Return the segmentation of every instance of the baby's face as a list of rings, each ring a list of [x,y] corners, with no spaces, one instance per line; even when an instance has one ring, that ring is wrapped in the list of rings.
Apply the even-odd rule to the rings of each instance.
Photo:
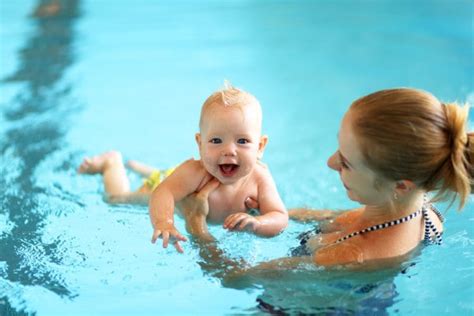
[[[217,103],[213,108],[206,113],[201,128],[201,134],[196,135],[202,161],[206,170],[223,184],[231,184],[248,175],[256,165],[258,157],[262,154],[265,144],[261,136],[261,122],[258,113],[253,105],[238,106],[234,105],[230,106],[223,106]]]

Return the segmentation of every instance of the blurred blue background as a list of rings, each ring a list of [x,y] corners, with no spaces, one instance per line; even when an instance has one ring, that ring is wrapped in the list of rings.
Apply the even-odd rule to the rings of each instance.
[[[402,86],[428,90],[443,101],[474,101],[473,21],[474,3],[466,0],[398,1],[393,0],[277,1],[165,1],[20,0],[0,2],[0,188],[0,314],[35,313],[39,315],[158,314],[189,314],[198,311],[207,314],[252,314],[262,312],[255,300],[261,297],[278,302],[289,311],[320,312],[336,307],[348,312],[388,314],[474,314],[474,222],[472,196],[464,212],[448,211],[444,247],[425,249],[409,275],[401,274],[392,281],[396,288],[392,303],[371,305],[362,299],[350,300],[320,280],[310,290],[296,284],[288,293],[288,282],[260,285],[243,291],[226,288],[200,270],[197,250],[188,243],[185,256],[150,245],[151,228],[145,207],[111,206],[102,201],[101,177],[77,176],[75,170],[83,157],[114,148],[128,157],[161,167],[169,167],[198,154],[193,135],[197,131],[200,107],[207,96],[222,86],[224,79],[254,94],[261,102],[264,113],[264,131],[271,138],[265,156],[286,205],[337,208],[351,208],[337,175],[326,167],[326,160],[337,147],[336,136],[342,116],[352,101],[375,90]],[[310,226],[293,223],[284,234],[268,240],[246,235],[225,234],[218,226],[211,228],[232,256],[250,257],[251,264],[285,255],[295,241],[296,234]],[[135,186],[140,185],[140,178],[130,175]],[[293,309],[292,297],[302,309]],[[348,296],[357,291],[348,288]]]

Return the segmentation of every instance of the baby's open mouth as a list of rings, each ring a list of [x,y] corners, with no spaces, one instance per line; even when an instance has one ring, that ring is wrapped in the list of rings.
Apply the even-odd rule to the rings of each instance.
[[[230,177],[234,175],[237,171],[239,167],[237,164],[222,164],[218,166],[223,176],[228,177]]]

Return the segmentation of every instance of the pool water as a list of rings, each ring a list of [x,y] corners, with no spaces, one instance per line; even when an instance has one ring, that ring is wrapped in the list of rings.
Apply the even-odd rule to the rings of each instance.
[[[77,176],[76,169],[83,157],[116,148],[128,159],[135,159],[164,168],[198,155],[194,140],[202,101],[226,79],[258,96],[264,110],[264,132],[270,136],[264,160],[270,167],[286,206],[341,209],[352,207],[336,174],[326,167],[326,159],[336,149],[338,124],[351,101],[367,93],[388,87],[410,86],[430,91],[443,100],[474,101],[473,18],[473,1],[247,1],[163,1],[21,0],[0,2],[0,112],[0,315],[144,315],[197,314],[214,315],[278,313],[318,313],[334,315],[433,315],[437,314],[474,315],[474,204],[471,196],[463,213],[439,204],[447,216],[443,246],[423,248],[402,273],[386,271],[369,273],[328,272],[315,268],[288,274],[281,272],[248,279],[230,286],[202,270],[197,246],[188,241],[183,255],[150,243],[151,231],[146,206],[111,206],[102,199],[103,190],[100,176]],[[246,257],[253,264],[287,255],[289,248],[297,245],[296,235],[313,226],[292,222],[286,231],[272,240],[245,234],[227,233],[217,225],[210,228],[230,258]],[[134,186],[139,186],[142,179],[130,173]],[[184,222],[177,218],[178,229],[184,233]]]

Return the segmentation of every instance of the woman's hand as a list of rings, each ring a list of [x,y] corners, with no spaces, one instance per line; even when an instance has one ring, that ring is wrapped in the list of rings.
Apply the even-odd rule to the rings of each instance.
[[[208,240],[213,240],[213,237],[208,232],[206,218],[209,212],[209,204],[208,200],[209,194],[217,188],[221,184],[217,179],[213,178],[198,192],[188,196],[179,203],[180,208],[182,211],[186,221],[186,228],[189,233],[196,237]]]
[[[250,197],[247,197],[246,201],[245,199],[245,204],[246,208],[250,210],[251,209],[257,209],[259,208],[259,204],[258,204],[257,200],[254,199]]]

